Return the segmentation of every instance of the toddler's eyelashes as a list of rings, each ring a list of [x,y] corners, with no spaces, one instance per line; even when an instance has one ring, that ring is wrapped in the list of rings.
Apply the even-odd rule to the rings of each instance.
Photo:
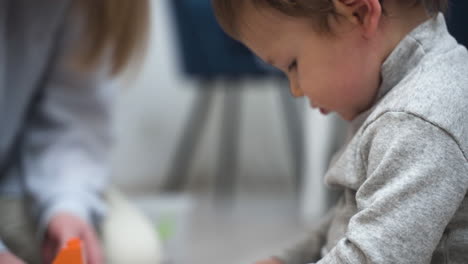
[[[293,62],[289,64],[288,68],[288,72],[292,71],[293,70],[297,67],[297,60],[293,60]]]

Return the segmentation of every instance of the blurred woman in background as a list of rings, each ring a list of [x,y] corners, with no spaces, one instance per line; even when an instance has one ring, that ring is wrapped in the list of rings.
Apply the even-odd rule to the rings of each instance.
[[[114,263],[129,258],[133,259],[132,263],[155,263],[157,255],[156,239],[150,227],[146,226],[141,218],[130,226],[121,226],[113,224],[111,229],[106,227],[105,215],[121,208],[107,189],[109,170],[108,154],[111,142],[110,129],[110,105],[112,90],[108,79],[121,73],[144,49],[148,25],[149,0],[0,0],[0,264],[27,263],[50,263],[69,238],[78,237],[84,242],[87,264]],[[119,237],[118,229],[129,229],[146,229],[137,239],[147,246],[136,253],[114,248],[105,240],[117,236],[123,243],[132,241],[131,237]],[[98,227],[104,229],[102,245],[99,238]]]

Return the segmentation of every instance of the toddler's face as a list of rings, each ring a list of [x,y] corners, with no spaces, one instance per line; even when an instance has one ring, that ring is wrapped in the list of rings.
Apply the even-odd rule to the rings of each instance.
[[[262,59],[285,73],[289,79],[291,91],[294,97],[307,96],[312,107],[319,108],[322,113],[336,112],[344,119],[351,120],[371,106],[379,85],[381,61],[378,56],[375,42],[363,37],[358,27],[349,23],[331,20],[331,26],[335,33],[333,36],[318,33],[314,30],[311,19],[289,17],[276,11],[265,8],[261,9],[247,6],[242,15],[240,25],[240,40]]]

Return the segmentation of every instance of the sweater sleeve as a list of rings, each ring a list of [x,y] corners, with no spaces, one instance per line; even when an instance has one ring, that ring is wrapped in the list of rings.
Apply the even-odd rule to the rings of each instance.
[[[319,260],[321,255],[321,250],[325,243],[326,234],[334,215],[335,209],[336,208],[332,208],[307,234],[307,236],[298,243],[275,257],[283,263],[286,264],[302,264],[310,262]]]
[[[406,263],[417,264],[430,263],[434,251],[442,237],[444,231],[465,197],[468,184],[468,163],[456,141],[452,136],[439,127],[425,120],[407,113],[386,113],[371,124],[363,131],[361,159],[366,166],[367,176],[356,193],[356,199],[358,211],[350,220],[346,234],[329,253],[316,263],[322,264],[353,263]]]
[[[114,91],[114,87],[109,82],[106,69],[98,69],[91,71],[81,71],[69,61],[71,53],[76,31],[73,25],[68,25],[60,39],[60,43],[57,57],[48,73],[46,84],[43,88],[43,95],[42,99],[33,113],[29,118],[24,137],[22,161],[24,185],[27,192],[31,198],[32,212],[39,224],[39,230],[43,231],[51,218],[59,212],[66,212],[71,213],[90,223],[102,217],[106,208],[103,196],[103,192],[107,186],[109,171],[108,156],[111,143],[111,104]]]

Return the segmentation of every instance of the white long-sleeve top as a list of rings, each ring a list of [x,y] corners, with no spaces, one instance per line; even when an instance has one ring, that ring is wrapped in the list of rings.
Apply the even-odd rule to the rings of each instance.
[[[43,230],[52,216],[58,212],[64,211],[74,214],[91,223],[99,219],[106,212],[102,194],[108,179],[108,152],[111,141],[110,134],[110,104],[112,89],[105,70],[89,72],[81,72],[69,62],[76,38],[77,28],[71,12],[71,0],[0,0],[0,196],[28,197],[31,203],[31,215],[37,224],[39,230]],[[0,251],[6,249],[0,239]]]

